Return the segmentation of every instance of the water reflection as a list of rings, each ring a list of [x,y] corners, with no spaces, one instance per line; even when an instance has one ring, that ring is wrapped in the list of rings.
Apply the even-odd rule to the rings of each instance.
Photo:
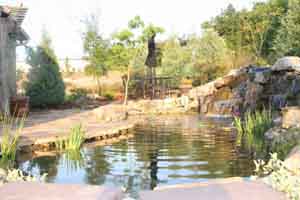
[[[151,190],[157,186],[164,185],[198,182],[210,179],[240,176],[245,177],[251,175],[253,165],[251,159],[239,154],[236,146],[235,135],[223,128],[230,123],[223,121],[213,122],[204,120],[200,120],[198,116],[190,115],[184,116],[166,116],[157,118],[150,117],[138,126],[135,130],[134,137],[126,139],[112,145],[101,146],[89,148],[84,148],[79,154],[69,155],[65,154],[52,157],[40,157],[20,164],[20,167],[26,171],[33,173],[39,173],[48,172],[48,182],[67,183],[85,183],[97,185],[105,185],[125,188],[130,193],[134,196],[141,190]]]

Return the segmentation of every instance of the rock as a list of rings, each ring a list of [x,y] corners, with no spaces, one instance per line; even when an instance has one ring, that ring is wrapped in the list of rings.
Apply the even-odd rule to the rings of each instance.
[[[283,109],[282,110],[283,118],[282,127],[285,128],[290,128],[295,127],[299,128],[300,126],[300,107],[287,107]]]
[[[292,83],[291,90],[291,95],[295,96],[299,94],[300,92],[300,79],[294,79]]]
[[[295,57],[291,56],[289,57],[285,57],[278,60],[272,67],[272,71],[300,71],[300,59],[299,57]]]
[[[212,95],[218,90],[215,87],[215,81],[208,83],[204,85],[198,87],[191,90],[190,91],[188,96],[193,99],[198,99],[198,97],[203,96],[201,97],[205,96],[203,97],[207,96]]]
[[[260,99],[262,95],[264,88],[264,87],[259,84],[251,82],[248,82],[246,89],[245,99],[244,104],[244,108],[246,109],[255,110],[257,107],[258,103],[260,103]]]
[[[280,128],[278,127],[274,127],[270,129],[264,134],[264,135],[267,141],[271,141],[275,139],[276,137],[280,136],[281,132],[280,134]]]
[[[216,103],[215,101],[213,111],[209,111],[209,114],[213,114],[228,115],[232,115],[234,111],[239,111],[240,106],[242,103],[242,99],[231,99],[229,100],[218,101]]]
[[[232,88],[236,87],[241,83],[247,79],[247,77],[246,73],[243,73],[239,71],[240,72],[232,72],[225,76],[217,79],[214,83],[215,88],[219,89],[223,87],[228,87]]]
[[[285,166],[290,170],[297,175],[300,175],[300,146],[298,146],[294,148],[288,156],[286,160],[284,162]]]
[[[6,179],[7,175],[7,174],[6,170],[5,170],[1,168],[0,169],[0,185],[2,182],[3,184]]]
[[[278,109],[278,110],[281,109],[286,106],[287,102],[287,97],[286,95],[276,94],[278,95],[274,95],[270,96],[270,102],[273,108]]]
[[[93,110],[94,115],[96,115],[97,119],[102,120],[107,122],[111,122],[125,120],[127,117],[127,110],[126,106],[122,105],[116,105],[112,104],[110,105],[102,106],[98,108]]]
[[[269,79],[270,81],[271,71],[269,70],[262,70],[264,71],[259,71],[255,73],[254,80],[255,83],[264,84],[268,83]]]
[[[48,200],[57,200],[61,199],[66,200],[105,200],[122,200],[125,196],[121,189],[117,188],[113,188],[101,186],[80,185],[68,184],[70,185],[62,184],[48,184],[25,182],[27,183],[13,183],[5,184],[0,187],[0,193],[1,199],[6,200],[10,199],[11,200],[39,200],[43,199]]]

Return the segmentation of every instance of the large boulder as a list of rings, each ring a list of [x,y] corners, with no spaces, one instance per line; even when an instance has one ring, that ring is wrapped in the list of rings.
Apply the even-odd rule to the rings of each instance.
[[[121,121],[126,119],[127,117],[127,110],[126,106],[122,105],[112,104],[110,105],[102,106],[92,111],[95,116],[101,121],[110,122]]]
[[[272,71],[299,71],[300,73],[300,59],[299,57],[291,56],[289,57],[285,57],[278,60],[272,67]]]
[[[267,69],[259,71],[258,70],[255,74],[254,81],[255,83],[264,84],[268,83],[269,79],[270,81],[271,74],[271,70]]]
[[[283,118],[282,127],[285,128],[290,128],[295,127],[300,128],[300,107],[287,107],[282,109]]]
[[[246,92],[244,102],[244,108],[246,109],[255,110],[260,102],[260,97],[261,99],[264,89],[264,87],[262,85],[252,82],[249,81],[247,84],[246,88]]]
[[[291,171],[297,175],[300,175],[300,146],[298,146],[294,148],[288,156],[286,160],[284,162],[285,166]]]

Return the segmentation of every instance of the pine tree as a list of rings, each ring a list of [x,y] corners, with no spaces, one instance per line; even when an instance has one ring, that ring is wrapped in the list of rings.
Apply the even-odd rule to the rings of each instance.
[[[45,31],[42,36],[42,40],[39,46],[35,49],[31,48],[27,49],[27,61],[32,67],[29,73],[28,77],[28,81],[26,85],[26,95],[30,97],[30,103],[31,107],[37,107],[41,108],[55,106],[63,103],[65,95],[65,87],[59,68],[58,62],[54,52],[51,46],[51,39]]]

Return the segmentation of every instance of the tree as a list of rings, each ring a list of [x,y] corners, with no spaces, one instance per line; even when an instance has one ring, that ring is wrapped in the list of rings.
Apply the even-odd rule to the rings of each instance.
[[[178,42],[177,36],[173,36],[167,40],[163,43],[163,54],[161,68],[161,73],[164,77],[164,75],[168,76],[181,78],[194,75],[193,72],[192,51],[191,44],[189,41],[186,46],[181,46],[179,40]]]
[[[30,97],[30,105],[33,107],[42,107],[55,106],[63,103],[65,95],[65,86],[60,72],[59,67],[54,51],[51,46],[51,39],[47,32],[43,31],[42,38],[40,45],[36,49],[30,48],[27,49],[27,60],[28,64],[32,66],[28,76],[28,81],[25,87],[26,95]]]
[[[300,0],[291,0],[289,1],[288,10],[286,15],[282,20],[282,25],[278,32],[277,39],[276,37],[274,48],[276,55],[280,57],[288,55],[291,56],[300,56],[300,25],[299,23],[300,19],[300,15],[299,11],[300,7]]]
[[[133,69],[139,61],[138,57],[139,58],[144,55],[145,45],[145,41],[154,34],[160,33],[164,30],[151,24],[145,27],[144,23],[138,15],[128,22],[128,27],[118,32],[113,35],[113,41],[112,46],[110,52],[110,57],[109,61],[111,66],[123,72],[124,74],[125,85],[124,90],[124,104],[127,104],[128,99],[128,95],[129,85],[131,78],[131,74]]]
[[[83,35],[84,47],[84,51],[86,54],[85,59],[90,63],[86,66],[85,70],[86,74],[93,77],[96,80],[98,93],[99,94],[101,95],[102,91],[101,86],[101,82],[100,80],[102,76],[106,75],[109,69],[109,65],[107,64],[108,58],[109,49],[109,45],[108,41],[105,40],[99,32],[98,23],[99,25],[98,19],[97,17],[92,15],[91,17],[86,19],[85,23],[86,29]]]
[[[268,3],[256,3],[254,6],[253,10],[248,12],[243,12],[242,18],[242,30],[244,34],[244,38],[247,42],[249,45],[250,51],[254,54],[256,62],[260,61],[258,60],[263,57],[263,49],[267,42],[268,34],[271,30],[273,22],[279,15],[280,17],[281,9],[278,7],[273,7],[272,4]]]
[[[68,56],[67,58],[66,56],[64,64],[65,70],[67,75],[70,75],[71,73],[71,66],[69,60]]]
[[[113,36],[114,40],[114,44],[112,45],[111,52],[111,66],[112,66],[121,71],[124,73],[125,86],[124,91],[124,104],[127,104],[128,96],[128,91],[132,68],[135,61],[135,59],[139,53],[140,49],[139,50],[140,41],[134,39],[134,34],[128,29],[124,29]]]

